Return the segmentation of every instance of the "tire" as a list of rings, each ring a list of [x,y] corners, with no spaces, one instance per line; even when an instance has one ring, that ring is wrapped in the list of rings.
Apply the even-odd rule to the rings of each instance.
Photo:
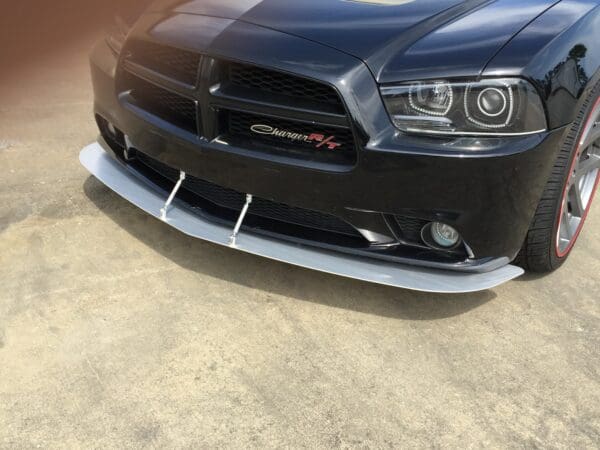
[[[600,167],[600,133],[600,82],[592,90],[564,139],[556,162],[539,203],[531,226],[515,263],[530,272],[545,273],[553,271],[561,267],[569,257],[584,225],[600,180],[600,171],[592,167]],[[591,151],[589,147],[591,139]]]

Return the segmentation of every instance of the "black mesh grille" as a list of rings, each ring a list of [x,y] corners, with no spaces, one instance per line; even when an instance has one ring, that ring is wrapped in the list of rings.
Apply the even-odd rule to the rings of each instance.
[[[420,219],[408,217],[400,216],[393,216],[396,222],[401,231],[403,236],[407,241],[417,243],[422,243],[421,232],[424,226],[428,225],[428,221]]]
[[[250,65],[215,59],[207,66],[212,71],[198,91],[199,73],[203,55],[167,45],[136,39],[127,43],[124,62],[118,82],[120,92],[130,92],[129,101],[135,106],[186,131],[213,141],[218,137],[234,148],[245,150],[253,156],[266,157],[281,163],[302,165],[323,170],[344,171],[356,164],[358,156],[353,134],[342,100],[335,88],[327,84],[274,70],[265,69]],[[252,132],[251,127],[258,124],[270,126],[283,132],[270,136]],[[206,95],[210,85],[219,87],[219,94]],[[269,116],[268,105],[273,105],[273,114],[285,117],[281,119]],[[141,67],[169,76],[169,81]],[[174,85],[173,79],[193,86]],[[313,122],[319,116],[325,124]],[[292,118],[287,118],[287,110]],[[246,113],[236,111],[252,111]]]
[[[162,88],[152,83],[146,81],[132,74],[128,74],[126,78],[126,88],[131,91],[131,96],[136,106],[174,125],[192,133],[197,133],[197,110],[195,101],[182,96]]]
[[[176,80],[191,85],[196,85],[201,56],[197,53],[168,46],[142,41],[136,41],[128,44],[128,50],[132,61]]]
[[[227,136],[234,144],[238,142],[245,148],[253,148],[263,151],[267,149],[285,156],[312,160],[324,163],[352,165],[356,162],[356,152],[352,131],[346,128],[340,128],[317,124],[311,124],[303,122],[234,111],[230,111],[228,115],[227,130]],[[295,135],[296,139],[290,137],[260,134],[251,131],[254,125],[264,125],[283,132]],[[327,143],[323,143],[316,140],[310,141],[302,140],[301,136],[310,136],[314,134],[322,135],[324,140],[331,139],[328,143],[335,143],[340,145],[332,149],[328,147]]]
[[[304,100],[309,100],[334,106],[338,111],[343,112],[344,108],[340,98],[338,94],[333,87],[314,81],[280,72],[260,68],[254,66],[232,63],[229,68],[229,77],[232,84],[237,86],[266,92]]]
[[[249,211],[249,216],[257,216],[313,229],[326,231],[341,234],[348,236],[362,238],[355,228],[343,221],[333,216],[310,210],[295,207],[259,198],[254,198]],[[234,190],[222,187],[204,180],[188,176],[183,184],[183,188],[209,201],[214,204],[234,211],[239,214],[245,202],[245,195]],[[168,166],[142,153],[137,153],[137,159],[146,166],[174,182],[179,178],[179,171]]]

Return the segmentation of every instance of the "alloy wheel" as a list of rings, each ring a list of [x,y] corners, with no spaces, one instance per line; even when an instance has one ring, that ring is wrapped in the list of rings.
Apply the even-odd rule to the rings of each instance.
[[[556,249],[558,257],[564,257],[569,253],[578,238],[591,205],[600,177],[600,98],[595,105],[584,129],[575,154],[563,196],[559,220]]]

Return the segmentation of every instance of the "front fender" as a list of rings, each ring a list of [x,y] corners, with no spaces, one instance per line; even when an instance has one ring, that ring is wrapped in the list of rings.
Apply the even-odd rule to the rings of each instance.
[[[549,128],[555,129],[568,124],[574,120],[586,95],[600,79],[600,11],[600,7],[597,0],[565,0],[556,5],[534,21],[500,51],[483,72],[483,76],[497,76],[518,75],[528,79],[536,86],[546,105]]]

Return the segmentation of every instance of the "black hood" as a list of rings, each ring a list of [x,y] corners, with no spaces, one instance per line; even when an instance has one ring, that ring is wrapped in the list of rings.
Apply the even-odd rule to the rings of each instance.
[[[558,2],[554,0],[500,0],[494,1],[476,0],[272,0],[160,0],[151,7],[152,11],[167,11],[217,17],[241,21],[290,34],[329,46],[365,61],[380,82],[390,82],[427,76],[465,76],[480,72],[491,58],[516,34],[531,21]]]

